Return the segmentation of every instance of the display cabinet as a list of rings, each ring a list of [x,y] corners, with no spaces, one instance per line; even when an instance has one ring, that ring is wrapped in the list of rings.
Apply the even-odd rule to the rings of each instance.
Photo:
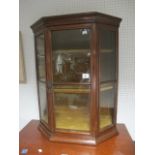
[[[33,29],[35,40],[36,63],[38,90],[38,95],[40,119],[39,129],[48,137],[50,141],[74,143],[95,145],[102,141],[107,139],[117,134],[116,124],[117,106],[118,69],[118,30],[121,19],[100,13],[94,12],[84,13],[56,16],[44,17],[40,19],[30,27]]]

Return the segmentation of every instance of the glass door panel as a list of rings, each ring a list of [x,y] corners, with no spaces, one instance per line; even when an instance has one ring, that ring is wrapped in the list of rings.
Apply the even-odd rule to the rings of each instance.
[[[90,123],[89,116],[90,93],[90,88],[82,87],[78,86],[70,87],[65,86],[63,87],[64,88],[56,86],[58,87],[54,89],[54,101],[55,113],[56,127],[60,129],[77,130],[83,130],[88,131],[89,129],[89,121]]]
[[[36,38],[36,49],[37,55],[36,53],[37,65],[37,71],[38,87],[39,98],[40,114],[40,119],[45,122],[48,123],[48,116],[47,103],[46,86],[46,80],[45,63],[45,53],[44,40],[44,36],[43,34],[37,37]]]
[[[99,113],[100,125],[100,129],[104,129],[103,128],[113,124],[115,98],[115,94],[116,72],[116,45],[115,38],[116,40],[115,33],[116,32],[106,30],[102,28],[101,30],[100,28],[99,39],[99,82],[100,86],[99,87],[99,92],[100,90],[99,97],[100,97],[99,102]]]
[[[64,82],[68,82],[81,83],[90,82],[90,54],[91,56],[90,47],[90,30],[88,29],[78,29],[76,30],[72,30],[54,31],[52,34],[52,38],[53,58],[53,82],[60,83]]]
[[[68,30],[52,31],[52,53],[53,87],[53,93],[55,113],[55,121],[57,129],[61,129],[85,131],[90,131],[90,118],[89,114],[90,108],[89,110],[90,104],[90,82],[91,78],[90,73],[90,58],[91,54],[90,47],[90,29],[76,29],[72,30]]]

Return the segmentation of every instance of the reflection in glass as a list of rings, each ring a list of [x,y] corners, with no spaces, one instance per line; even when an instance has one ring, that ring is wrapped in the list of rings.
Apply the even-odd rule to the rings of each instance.
[[[90,94],[89,96],[90,90],[90,88],[85,88],[82,86],[72,86],[72,88],[67,86],[65,88],[65,85],[62,89],[62,87],[58,88],[58,87],[54,89],[54,102],[55,112],[56,128],[60,129],[77,130],[86,131],[90,130],[89,110],[90,98]]]
[[[56,31],[52,32],[52,46],[53,54],[52,52],[53,62],[53,78],[54,82],[76,82],[81,83],[86,82],[90,82],[90,54],[91,56],[90,49],[90,30],[88,29],[77,29],[75,30],[68,30]]]
[[[44,122],[48,123],[48,116],[47,103],[46,88],[45,81],[46,83],[45,67],[45,54],[44,39],[44,35],[41,35],[36,38],[36,49],[37,55],[36,53],[37,63],[37,71],[38,85],[39,101],[40,110],[40,114],[41,120],[46,121]]]

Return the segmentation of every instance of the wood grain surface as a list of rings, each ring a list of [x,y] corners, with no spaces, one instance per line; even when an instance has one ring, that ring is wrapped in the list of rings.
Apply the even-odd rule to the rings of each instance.
[[[77,144],[62,143],[58,143],[50,142],[38,129],[39,121],[37,120],[32,120],[20,131],[19,138],[19,144],[20,142],[19,150],[19,154],[22,155],[22,149],[28,149],[28,151],[25,155],[134,155],[134,143],[131,138],[124,124],[117,124],[117,128],[119,133],[119,135],[115,136],[108,140],[107,140],[100,144],[96,146],[81,145]],[[42,152],[38,152],[38,149],[42,149]]]

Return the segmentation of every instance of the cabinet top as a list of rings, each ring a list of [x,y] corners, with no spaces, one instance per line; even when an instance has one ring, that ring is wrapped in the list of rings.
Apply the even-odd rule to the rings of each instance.
[[[86,12],[84,13],[68,14],[62,15],[48,16],[40,18],[39,20],[34,23],[31,27],[33,31],[36,31],[44,27],[46,28],[52,26],[65,25],[78,24],[95,23],[101,23],[106,25],[110,25],[114,26],[119,27],[120,21],[121,23],[121,18],[116,17],[109,15],[97,12]]]

